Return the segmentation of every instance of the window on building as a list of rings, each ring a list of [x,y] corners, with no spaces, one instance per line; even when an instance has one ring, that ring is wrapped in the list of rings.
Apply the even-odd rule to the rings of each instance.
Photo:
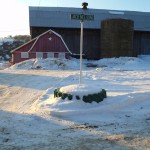
[[[52,52],[48,52],[47,55],[48,58],[54,58],[54,53]]]
[[[27,52],[21,52],[21,58],[29,58],[29,53]]]
[[[61,52],[60,52],[58,57],[61,59],[65,59],[65,53]]]
[[[36,52],[36,58],[43,58],[43,53],[41,52]]]

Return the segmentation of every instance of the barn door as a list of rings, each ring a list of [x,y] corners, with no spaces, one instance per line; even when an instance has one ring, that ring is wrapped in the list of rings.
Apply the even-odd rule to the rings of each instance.
[[[27,52],[21,52],[21,58],[29,58],[29,53]]]

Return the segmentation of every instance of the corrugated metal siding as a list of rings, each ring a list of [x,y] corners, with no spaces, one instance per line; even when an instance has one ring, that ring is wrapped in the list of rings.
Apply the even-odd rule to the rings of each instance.
[[[134,32],[134,46],[133,44],[134,52],[135,56],[143,54],[144,55],[150,55],[150,32]]]
[[[100,57],[100,29],[84,29],[83,48],[83,53],[85,53],[87,58],[91,59],[92,58],[99,59]],[[52,30],[53,30],[61,35],[67,45],[69,49],[72,53],[79,54],[80,52],[80,29],[76,29],[52,28]],[[33,38],[46,31],[47,30],[49,29],[45,28],[40,28],[34,27],[36,28],[32,28],[32,34]]]
[[[67,28],[80,28],[80,21],[78,20],[72,20],[70,19],[70,15],[71,13],[75,13],[94,14],[94,21],[85,21],[84,28],[93,29],[99,29],[100,27],[100,22],[103,20],[113,18],[117,18],[128,19],[133,20],[135,25],[134,28],[135,30],[144,31],[150,31],[150,13],[148,12],[144,12],[128,11],[110,10],[94,9],[90,9],[84,10],[80,8],[76,8],[50,7],[29,7],[29,14],[30,26],[33,27],[44,27]],[[112,14],[112,12],[116,12],[116,14]]]
[[[83,52],[86,54],[87,58],[92,59],[98,59],[102,56],[100,54],[101,52],[101,44],[100,33],[101,31],[97,29],[84,29],[84,48]],[[61,35],[69,48],[73,54],[74,53],[79,54],[80,46],[80,29],[69,29],[57,28],[53,28],[53,30]],[[138,56],[136,55],[144,54],[149,55],[150,53],[150,40],[149,42],[150,36],[150,32],[148,32],[134,31],[133,51],[133,56]],[[36,28],[32,28],[33,34],[34,32],[33,36],[37,36],[37,33],[40,34],[46,31],[48,29],[46,28],[40,28],[34,27]]]
[[[86,58],[90,59],[93,58],[97,59],[100,58],[100,28],[99,30],[95,29],[91,30],[93,29],[84,29],[83,38],[83,53],[86,54]],[[57,28],[59,29],[53,29],[55,30],[60,34],[61,34],[67,45],[71,51],[71,52],[75,54],[79,54],[80,52],[80,29],[61,29]]]

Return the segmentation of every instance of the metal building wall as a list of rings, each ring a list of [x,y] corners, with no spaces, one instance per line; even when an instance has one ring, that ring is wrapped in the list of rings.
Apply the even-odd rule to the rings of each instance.
[[[134,56],[141,55],[150,55],[150,32],[144,32],[138,31],[134,31],[134,42],[133,46],[134,52]]]
[[[33,38],[50,29],[51,29],[60,34],[64,40],[68,47],[71,52],[75,54],[79,54],[80,52],[80,29],[68,28],[53,28],[35,27],[31,27],[30,29],[32,37]],[[100,29],[84,29],[84,31],[83,36],[84,34],[83,41],[83,53],[84,53],[86,58],[89,59],[100,59]]]
[[[91,30],[84,29],[84,52],[89,59],[100,59],[101,57],[101,41],[100,37],[101,31],[96,29],[89,29]],[[145,31],[145,32],[138,31],[134,31],[133,36],[133,56],[142,55],[140,54],[150,55],[150,32]],[[55,28],[51,28],[53,30],[61,35],[72,53],[76,53],[79,54],[79,49],[80,33],[80,29],[73,29]],[[33,38],[50,29],[50,28],[45,27],[32,27],[30,28],[32,37]]]

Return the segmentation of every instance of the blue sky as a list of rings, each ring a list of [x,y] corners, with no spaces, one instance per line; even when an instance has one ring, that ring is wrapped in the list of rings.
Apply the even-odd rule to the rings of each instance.
[[[5,0],[0,6],[0,17],[1,21],[0,26],[0,37],[2,37],[12,35],[25,34],[29,34],[29,21],[28,6],[35,6],[60,7],[76,7],[81,8],[82,1],[83,2],[85,1],[81,0],[68,0],[70,1],[64,0]],[[87,1],[89,5],[88,8],[102,9],[121,10],[140,11],[146,12],[150,12],[150,0],[86,0],[86,3]]]
[[[89,8],[106,9],[124,10],[142,11],[150,12],[150,0],[87,0],[85,1],[89,3]],[[38,5],[43,6],[47,6],[64,7],[81,7],[82,2],[85,2],[82,0],[68,0],[70,1],[64,0],[17,0],[23,2],[27,5],[36,6]]]

